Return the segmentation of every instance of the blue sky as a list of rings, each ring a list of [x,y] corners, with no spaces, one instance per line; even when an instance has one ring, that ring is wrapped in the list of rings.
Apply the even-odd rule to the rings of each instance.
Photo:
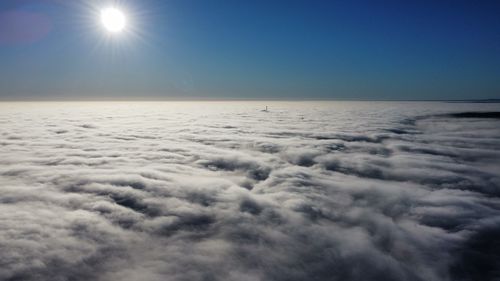
[[[120,1],[2,0],[0,6],[0,99],[44,99],[57,98],[80,99],[106,98],[113,99],[396,99],[463,99],[500,98],[500,1],[358,1],[234,0],[166,0]],[[112,38],[99,24],[99,10],[111,4],[123,7],[131,21],[126,32]]]

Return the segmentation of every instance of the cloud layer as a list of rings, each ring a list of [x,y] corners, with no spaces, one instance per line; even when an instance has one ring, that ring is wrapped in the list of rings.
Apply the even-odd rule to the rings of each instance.
[[[500,106],[491,104],[399,103],[270,103],[270,112],[261,112],[262,103],[250,102],[218,103],[90,103],[0,104],[0,280],[360,280],[498,280],[500,276],[500,131],[499,120],[479,114],[461,114],[472,111],[500,111]]]

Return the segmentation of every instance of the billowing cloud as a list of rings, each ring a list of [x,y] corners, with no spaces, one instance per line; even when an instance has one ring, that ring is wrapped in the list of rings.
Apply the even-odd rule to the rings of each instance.
[[[140,103],[0,104],[0,280],[349,280],[497,280],[500,276],[500,247],[497,240],[500,230],[500,129],[498,119],[487,114],[463,114],[472,111],[500,111],[497,105],[424,103],[270,103],[270,112],[260,112],[259,103]]]

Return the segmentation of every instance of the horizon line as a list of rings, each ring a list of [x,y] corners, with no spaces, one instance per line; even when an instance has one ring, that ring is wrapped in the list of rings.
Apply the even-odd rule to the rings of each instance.
[[[88,103],[97,102],[265,102],[263,101],[272,102],[319,102],[323,101],[334,102],[336,101],[341,102],[460,102],[483,103],[500,103],[500,98],[474,99],[318,99],[302,99],[298,98],[292,99],[245,99],[229,98],[227,99],[11,99],[0,99],[0,103],[25,103],[38,102],[42,103],[61,102],[90,102]]]

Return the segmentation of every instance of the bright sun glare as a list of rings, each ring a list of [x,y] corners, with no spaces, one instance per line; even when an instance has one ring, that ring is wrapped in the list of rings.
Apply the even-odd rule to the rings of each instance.
[[[118,33],[124,30],[124,29],[126,25],[126,18],[123,12],[118,9],[114,8],[106,8],[101,11],[101,21],[106,30],[113,33]]]

